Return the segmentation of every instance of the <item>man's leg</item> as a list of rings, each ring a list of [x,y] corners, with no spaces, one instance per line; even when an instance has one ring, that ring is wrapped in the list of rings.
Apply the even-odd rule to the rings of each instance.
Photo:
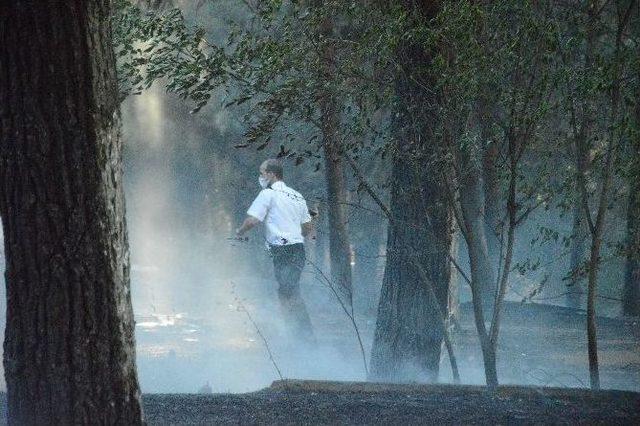
[[[276,278],[279,284],[278,294],[284,318],[287,324],[293,332],[295,337],[301,339],[307,343],[315,343],[315,339],[310,319],[304,302],[301,296],[299,282],[301,274],[305,261],[304,249],[302,245],[291,245],[293,246],[278,247],[274,255],[274,266]]]

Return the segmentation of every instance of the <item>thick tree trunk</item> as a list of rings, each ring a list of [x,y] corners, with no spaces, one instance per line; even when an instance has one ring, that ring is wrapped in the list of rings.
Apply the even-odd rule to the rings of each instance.
[[[394,118],[396,152],[392,173],[391,214],[387,244],[387,256],[371,358],[371,379],[390,381],[432,381],[437,379],[443,334],[443,319],[440,315],[448,316],[447,301],[450,276],[449,258],[451,239],[449,208],[443,196],[443,172],[430,164],[430,156],[435,146],[432,126],[436,119],[434,108],[434,93],[424,88],[430,77],[410,75],[413,69],[426,67],[430,56],[419,46],[403,46],[398,53],[398,62],[405,67],[405,72],[400,72],[396,82],[398,105]],[[409,13],[420,13],[427,18],[435,16],[437,2],[406,2]],[[422,266],[433,286],[436,300],[431,300],[428,287],[422,278],[417,264]]]
[[[371,378],[375,380],[394,381],[433,381],[437,379],[443,334],[442,320],[432,304],[427,288],[418,271],[413,254],[417,254],[417,260],[425,269],[434,287],[438,303],[446,314],[450,271],[449,261],[450,223],[447,208],[439,202],[441,189],[432,170],[425,169],[419,160],[407,160],[407,153],[395,160],[392,179],[392,222],[398,226],[389,226],[387,246],[387,256],[371,358]],[[426,219],[425,211],[431,220]]]
[[[128,243],[124,216],[119,109],[114,60],[109,21],[110,3],[105,1],[64,1],[42,0],[37,2],[4,2],[0,8],[0,210],[4,228],[6,257],[7,309],[4,362],[8,396],[8,419],[11,424],[139,424],[143,421],[136,373],[133,314],[130,300]]]
[[[340,291],[344,301],[347,305],[352,306],[352,299],[353,291],[352,286],[351,253],[346,214],[346,200],[345,167],[341,155],[341,146],[338,134],[339,118],[339,111],[338,102],[334,93],[329,89],[322,89],[319,98],[325,162],[325,172],[327,184],[329,232],[330,264],[332,281]],[[333,33],[333,26],[330,17],[326,17],[321,28],[322,43],[321,76],[324,81],[331,82],[335,79],[334,61],[335,49],[333,44],[329,39]]]

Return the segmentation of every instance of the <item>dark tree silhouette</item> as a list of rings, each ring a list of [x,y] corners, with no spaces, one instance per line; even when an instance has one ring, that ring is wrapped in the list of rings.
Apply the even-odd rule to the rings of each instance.
[[[7,297],[7,318],[4,348],[4,363],[8,396],[8,420],[12,424],[142,424],[139,386],[136,374],[134,327],[129,284],[129,258],[122,177],[119,103],[110,24],[111,1],[66,1],[42,0],[35,2],[2,2],[0,13],[0,204],[5,240]]]
[[[397,108],[394,114],[394,135],[396,142],[396,153],[392,174],[391,223],[389,227],[387,247],[387,260],[379,304],[376,328],[371,358],[371,378],[376,380],[399,381],[432,380],[437,378],[443,337],[442,318],[430,299],[427,284],[422,280],[416,262],[424,267],[434,288],[438,304],[446,311],[450,273],[449,254],[451,242],[449,207],[443,196],[442,174],[437,165],[432,163],[430,154],[437,142],[433,133],[436,113],[433,108],[435,91],[427,86],[430,80],[427,75],[416,75],[407,70],[424,69],[431,59],[422,47],[408,44],[398,49],[398,61],[406,71],[399,72],[396,82]],[[438,2],[408,2],[404,5],[410,13],[416,13],[426,20],[436,15]]]

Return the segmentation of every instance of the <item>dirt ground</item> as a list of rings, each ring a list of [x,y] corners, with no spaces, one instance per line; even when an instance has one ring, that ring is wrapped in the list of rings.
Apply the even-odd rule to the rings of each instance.
[[[431,385],[388,385],[384,384],[308,381],[278,381],[268,388],[258,392],[243,394],[187,395],[148,394],[144,396],[144,406],[147,420],[150,425],[189,424],[328,424],[334,425],[389,424],[397,425],[422,424],[492,424],[600,424],[605,425],[640,424],[640,393],[617,391],[592,392],[578,389],[519,387],[500,387],[494,394],[479,386]]]

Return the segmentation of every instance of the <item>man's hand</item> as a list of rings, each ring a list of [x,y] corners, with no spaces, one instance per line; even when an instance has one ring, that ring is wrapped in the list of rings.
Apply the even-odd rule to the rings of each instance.
[[[235,232],[237,238],[240,238],[244,233],[252,228],[257,225],[261,221],[256,218],[252,216],[248,215],[245,219],[241,227],[237,228]]]

